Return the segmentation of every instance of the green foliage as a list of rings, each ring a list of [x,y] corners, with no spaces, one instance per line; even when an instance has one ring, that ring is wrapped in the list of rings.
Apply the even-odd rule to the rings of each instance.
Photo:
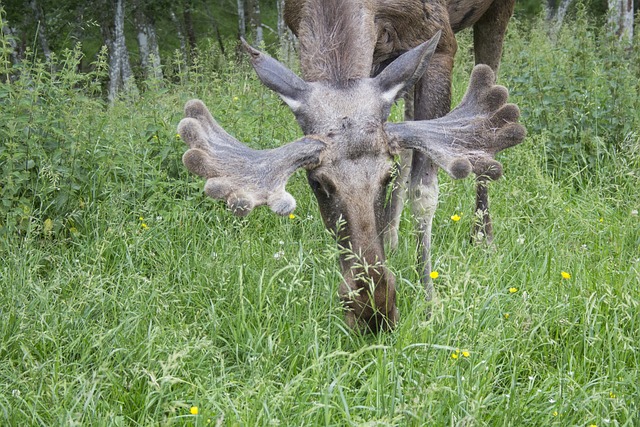
[[[92,130],[85,121],[91,114],[98,115],[105,107],[95,96],[100,89],[105,67],[105,55],[101,56],[96,63],[95,72],[80,74],[75,70],[81,58],[80,47],[73,50],[65,50],[59,58],[54,56],[50,63],[44,63],[32,56],[11,69],[4,67],[5,78],[0,85],[1,120],[5,124],[0,130],[0,163],[1,167],[0,178],[2,184],[0,191],[0,227],[2,233],[26,230],[30,218],[44,216],[61,217],[63,223],[72,223],[75,212],[79,204],[89,191],[89,184],[97,158],[88,153],[87,148]]]
[[[248,66],[202,52],[189,68],[177,54],[167,73],[168,81],[143,81],[139,93],[125,94],[110,106],[100,100],[105,60],[96,61],[94,74],[77,73],[78,50],[67,51],[48,65],[31,58],[16,69],[4,65],[0,90],[0,176],[3,230],[0,271],[0,425],[418,425],[638,425],[640,235],[637,123],[637,51],[616,55],[606,40],[584,21],[567,28],[553,43],[540,23],[527,33],[517,23],[511,27],[500,77],[520,106],[530,134],[524,144],[501,154],[506,176],[491,187],[496,246],[489,248],[470,244],[474,182],[441,178],[441,198],[434,223],[433,264],[439,274],[432,320],[425,321],[426,304],[416,269],[415,231],[409,211],[402,214],[400,247],[388,259],[397,279],[401,323],[393,333],[360,336],[345,328],[337,296],[339,273],[335,243],[325,230],[303,173],[296,174],[287,187],[299,202],[294,218],[280,218],[261,208],[246,218],[233,218],[223,205],[202,195],[202,179],[189,175],[179,161],[185,147],[174,133],[186,99],[202,98],[224,128],[253,147],[274,147],[300,136],[292,115],[274,94],[260,85]],[[458,99],[464,91],[472,65],[469,34],[462,35],[453,91]]]
[[[531,133],[544,136],[547,168],[554,174],[564,176],[571,174],[597,174],[604,169],[614,171],[623,165],[618,164],[619,158],[631,159],[638,146],[640,123],[640,53],[637,36],[633,48],[626,46],[601,28],[593,26],[583,11],[574,22],[566,22],[556,37],[548,37],[547,23],[541,19],[529,31],[516,24],[511,26],[505,48],[503,74],[505,83],[523,112],[523,121]]]

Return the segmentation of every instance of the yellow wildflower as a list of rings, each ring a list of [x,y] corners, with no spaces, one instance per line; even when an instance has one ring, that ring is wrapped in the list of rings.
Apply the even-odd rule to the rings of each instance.
[[[510,313],[504,313],[503,315],[505,319],[509,319],[510,315]]]
[[[438,271],[434,271],[430,272],[430,276],[432,279],[436,279],[440,276],[439,275]]]
[[[142,223],[141,225],[142,229],[146,229],[144,230],[148,229],[148,225],[146,223]]]
[[[516,287],[511,287],[508,289],[509,293],[516,293],[518,290],[518,288]]]
[[[459,357],[460,351],[459,349],[456,349],[455,352],[454,351],[451,355],[451,358],[456,359],[460,358]]]
[[[558,415],[558,412],[557,411],[553,411],[552,415],[555,417],[559,416]]]
[[[567,280],[571,278],[571,274],[565,271],[561,271],[561,273],[560,273],[563,279]]]
[[[616,394],[615,394],[612,392],[610,392],[609,395],[611,399],[615,399],[616,398]]]
[[[190,409],[190,413],[193,415],[198,415],[199,411],[198,407],[196,406],[192,406]]]
[[[289,219],[294,219],[297,217],[292,213],[288,215]]]
[[[461,353],[463,357],[467,358],[470,357],[470,352],[467,350],[463,350]]]
[[[457,214],[455,214],[450,217],[452,221],[456,222],[460,220],[461,218],[461,216]]]
[[[238,101],[240,99],[236,96],[234,96],[233,99],[234,102]]]
[[[181,137],[179,133],[176,133],[176,139],[181,139]]]

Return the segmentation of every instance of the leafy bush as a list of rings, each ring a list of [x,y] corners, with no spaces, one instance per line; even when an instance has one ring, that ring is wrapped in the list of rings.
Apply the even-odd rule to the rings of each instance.
[[[582,9],[575,21],[565,23],[556,37],[549,36],[546,22],[541,17],[530,30],[516,23],[510,26],[501,74],[504,78],[513,98],[521,108],[524,122],[532,134],[539,134],[545,137],[545,148],[548,168],[554,175],[565,176],[577,173],[596,174],[604,167],[614,170],[621,166],[617,163],[633,156],[633,147],[637,148],[640,135],[640,52],[637,34],[633,48],[624,45],[602,28],[594,27]]]

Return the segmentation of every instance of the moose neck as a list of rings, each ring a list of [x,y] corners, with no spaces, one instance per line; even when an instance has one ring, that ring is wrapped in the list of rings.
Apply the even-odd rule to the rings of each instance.
[[[373,60],[373,53],[376,41],[374,14],[368,1],[344,0],[308,0],[304,3],[301,21],[297,32],[301,47],[300,52],[303,77],[307,81],[320,81],[342,86],[352,80],[369,77]]]

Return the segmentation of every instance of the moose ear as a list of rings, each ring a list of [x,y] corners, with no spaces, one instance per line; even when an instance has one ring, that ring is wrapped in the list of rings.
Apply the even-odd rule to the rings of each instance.
[[[382,99],[387,103],[391,104],[401,95],[412,87],[422,76],[429,62],[435,51],[441,36],[441,31],[438,31],[431,39],[412,49],[406,52],[396,59],[381,72],[374,80],[381,91]]]
[[[241,41],[246,51],[250,54],[252,65],[262,83],[277,93],[288,106],[295,112],[299,110],[304,103],[309,87],[308,83],[303,80],[281,63],[268,55],[261,52],[251,46],[242,38]]]

